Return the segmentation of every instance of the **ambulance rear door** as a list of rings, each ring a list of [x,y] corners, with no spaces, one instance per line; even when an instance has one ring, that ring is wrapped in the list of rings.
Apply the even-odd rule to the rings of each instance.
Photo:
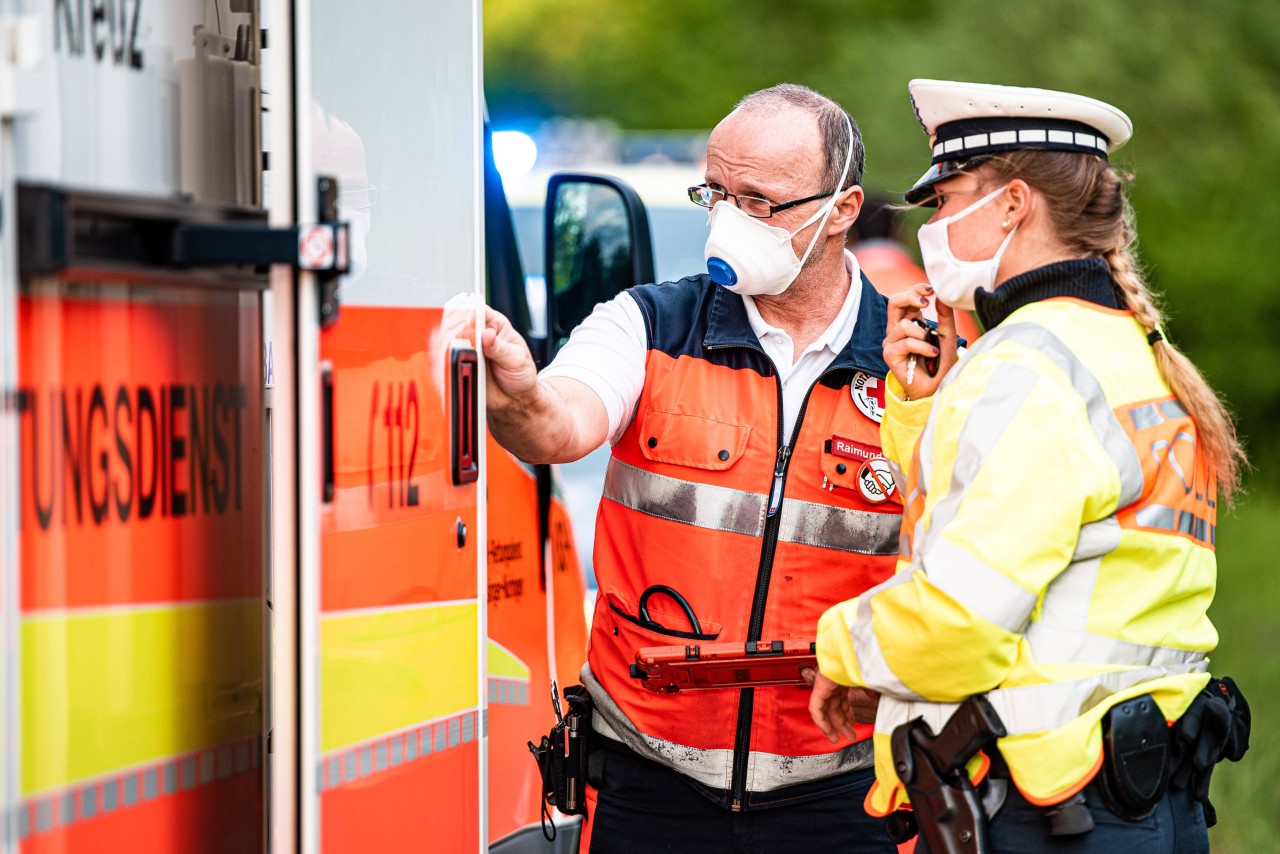
[[[312,0],[293,4],[293,198],[299,220],[322,216],[326,193],[349,228],[350,273],[334,284],[301,274],[296,303],[298,460],[299,832],[303,851],[478,851],[485,845],[486,581],[484,515],[476,509],[485,460],[482,385],[474,328],[483,303],[482,112],[478,2],[372,4]]]

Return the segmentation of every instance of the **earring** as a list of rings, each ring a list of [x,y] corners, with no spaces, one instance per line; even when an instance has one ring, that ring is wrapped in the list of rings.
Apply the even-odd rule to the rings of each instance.
[[[1003,221],[1002,226],[1003,228],[1007,229],[1009,228],[1011,224],[1011,219],[1007,219]]]

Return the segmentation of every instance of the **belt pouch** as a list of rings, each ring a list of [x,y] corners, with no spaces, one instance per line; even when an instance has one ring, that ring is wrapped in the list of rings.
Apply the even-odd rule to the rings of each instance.
[[[593,703],[585,687],[577,685],[563,689],[568,708],[565,718],[565,753],[563,789],[562,797],[558,797],[559,807],[563,813],[573,815],[586,815],[585,790],[588,778],[589,743],[592,736]]]
[[[1104,760],[1099,779],[1104,802],[1109,810],[1125,820],[1136,821],[1147,818],[1167,791],[1168,779],[1169,730],[1162,712],[1150,695],[1143,695],[1113,706],[1103,719]]]

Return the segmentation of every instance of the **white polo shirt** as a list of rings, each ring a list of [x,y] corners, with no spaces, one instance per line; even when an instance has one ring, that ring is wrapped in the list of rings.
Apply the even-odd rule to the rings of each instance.
[[[540,373],[540,377],[565,377],[580,381],[592,389],[605,405],[609,420],[609,442],[614,445],[626,431],[635,412],[644,383],[648,333],[638,303],[624,292],[609,302],[602,303],[577,327],[551,364]],[[779,373],[783,396],[784,442],[789,442],[804,399],[813,384],[850,340],[856,323],[862,290],[859,265],[852,253],[845,251],[845,263],[852,285],[833,323],[793,361],[794,343],[788,333],[765,322],[751,297],[742,296],[750,326]]]

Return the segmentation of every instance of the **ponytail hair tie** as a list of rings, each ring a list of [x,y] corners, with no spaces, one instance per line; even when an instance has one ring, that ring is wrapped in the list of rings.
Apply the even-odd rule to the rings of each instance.
[[[1153,346],[1158,342],[1164,340],[1164,337],[1158,328],[1147,335],[1147,340],[1149,345]]]

